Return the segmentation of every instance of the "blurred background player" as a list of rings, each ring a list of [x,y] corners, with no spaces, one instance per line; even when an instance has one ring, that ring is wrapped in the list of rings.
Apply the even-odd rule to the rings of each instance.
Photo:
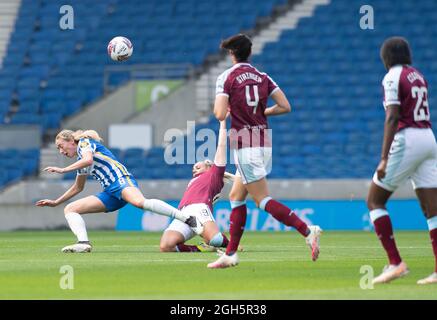
[[[188,184],[187,188],[179,205],[180,210],[188,215],[197,217],[197,221],[200,226],[200,234],[207,245],[186,245],[185,242],[194,237],[195,233],[187,224],[175,219],[167,228],[164,232],[160,244],[160,250],[163,252],[174,252],[172,251],[186,252],[215,251],[216,248],[227,246],[229,242],[225,235],[219,231],[212,214],[213,210],[213,204],[219,197],[224,184],[224,180],[233,180],[234,175],[225,172],[226,164],[226,148],[227,144],[226,119],[220,122],[219,136],[216,153],[213,163],[208,160],[198,162],[192,167],[193,177]]]
[[[436,268],[430,276],[418,281],[419,284],[437,283],[437,145],[431,126],[427,92],[429,87],[423,75],[416,69],[411,66],[412,62],[410,47],[406,39],[398,37],[393,37],[387,39],[382,45],[380,54],[384,65],[388,72],[382,82],[384,93],[383,103],[386,113],[381,159],[373,178],[368,195],[367,204],[376,233],[388,255],[389,263],[380,275],[374,279],[373,283],[385,283],[406,275],[409,271],[406,264],[402,261],[395,242],[390,218],[386,208],[386,203],[392,194],[407,178],[411,178],[412,184],[428,222],[429,230],[436,262]]]
[[[229,196],[232,210],[230,218],[230,240],[225,253],[215,262],[208,264],[208,268],[224,268],[237,265],[239,261],[236,253],[246,222],[247,210],[245,201],[248,194],[252,196],[257,206],[271,214],[274,218],[286,225],[296,228],[301,235],[305,237],[307,243],[311,249],[313,261],[317,260],[319,253],[319,241],[321,230],[318,226],[307,226],[292,210],[269,196],[266,178],[271,169],[272,150],[267,131],[268,127],[267,116],[280,115],[291,111],[290,105],[284,93],[268,75],[259,71],[248,63],[252,45],[251,41],[245,34],[239,34],[224,40],[221,44],[221,48],[227,50],[233,62],[233,66],[218,77],[216,87],[216,98],[214,108],[214,114],[218,120],[224,120],[229,109],[230,110],[231,122],[230,142],[237,168],[237,172],[232,189]],[[277,103],[273,106],[267,109],[267,103],[269,96]]]
[[[101,138],[95,130],[79,131],[63,130],[56,136],[55,143],[60,153],[69,158],[77,157],[78,161],[64,168],[54,167],[46,167],[44,171],[63,174],[73,171],[77,171],[76,179],[72,187],[56,200],[40,200],[35,204],[40,207],[46,206],[55,207],[65,202],[81,192],[84,188],[88,175],[91,174],[102,186],[104,191],[96,195],[86,197],[75,201],[67,205],[64,209],[65,216],[70,228],[77,238],[77,243],[63,248],[62,252],[90,252],[92,248],[88,238],[85,222],[81,216],[83,214],[115,211],[129,203],[143,210],[149,210],[159,214],[179,219],[195,227],[195,218],[186,215],[163,201],[155,199],[145,199],[138,187],[136,180],[128,171],[101,142]]]

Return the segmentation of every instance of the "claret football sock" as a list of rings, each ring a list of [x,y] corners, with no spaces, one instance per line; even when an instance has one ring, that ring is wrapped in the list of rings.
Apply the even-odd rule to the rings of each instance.
[[[386,210],[382,209],[371,210],[370,215],[374,225],[375,231],[383,246],[388,256],[391,265],[399,265],[402,261],[396,245],[393,233],[392,225],[391,220]],[[376,217],[376,219],[373,218]]]
[[[235,201],[231,201],[231,205],[232,209],[230,217],[230,228],[229,230],[230,234],[230,238],[229,243],[226,250],[226,255],[231,255],[235,253],[238,249],[239,244],[245,228],[247,213],[247,208],[245,202]]]
[[[430,234],[432,245],[433,250],[435,258],[435,271],[437,274],[437,228],[430,231]]]
[[[191,245],[180,244],[176,245],[176,250],[179,252],[200,252],[201,250],[195,245]]]
[[[229,240],[224,233],[222,233],[223,239],[223,241],[221,245],[222,248],[226,248],[228,245],[229,244]]]
[[[428,226],[429,226],[429,230],[431,241],[432,246],[435,258],[435,272],[437,272],[437,216],[436,216],[427,220]]]
[[[267,197],[261,201],[259,207],[272,215],[275,219],[288,226],[294,227],[299,233],[305,237],[309,235],[310,231],[306,223],[299,218],[291,209],[270,197]]]

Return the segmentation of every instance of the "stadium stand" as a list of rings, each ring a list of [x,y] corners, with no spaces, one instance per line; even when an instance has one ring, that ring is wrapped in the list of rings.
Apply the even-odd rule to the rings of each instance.
[[[261,54],[253,57],[254,64],[271,75],[283,89],[291,101],[294,111],[287,116],[270,118],[270,122],[274,130],[274,148],[279,149],[279,166],[277,161],[274,167],[273,176],[279,176],[284,169],[290,178],[370,178],[378,162],[383,129],[384,113],[382,105],[382,90],[380,84],[385,72],[379,57],[379,47],[387,36],[400,35],[409,39],[413,52],[413,62],[424,74],[429,82],[430,90],[429,105],[434,106],[433,88],[437,86],[437,65],[434,61],[437,45],[434,40],[437,32],[429,26],[437,21],[437,5],[434,1],[402,2],[395,6],[389,1],[370,1],[376,14],[374,30],[361,30],[359,23],[358,14],[363,2],[356,0],[346,2],[337,0],[326,6],[319,6],[313,16],[300,20],[296,29],[283,32],[279,40],[266,46]],[[437,112],[431,112],[434,122],[437,121]]]
[[[37,172],[38,168],[39,160],[39,149],[27,149],[23,150],[11,149],[0,149],[0,165],[2,169],[0,172],[0,189],[4,186],[8,185],[11,183],[16,182],[20,180],[26,176],[33,175]]]
[[[66,1],[58,0],[23,0],[21,4],[0,73],[0,123],[18,125],[41,124],[44,130],[57,129],[62,119],[78,112],[85,106],[103,96],[103,74],[105,66],[116,64],[107,57],[106,48],[108,41],[115,36],[123,35],[133,40],[135,55],[125,64],[178,63],[187,63],[199,66],[208,54],[217,53],[217,43],[224,37],[244,29],[251,29],[258,17],[270,15],[274,5],[286,3],[286,0],[269,0],[255,6],[255,0],[238,3],[226,0],[218,5],[211,5],[213,1],[198,3],[194,0],[182,1],[162,1],[82,0],[74,1],[74,30],[63,30],[59,28],[59,9]],[[150,150],[144,159],[137,153],[125,152],[126,160],[139,178],[159,178],[168,177],[169,168],[161,167],[151,174],[140,166],[146,162],[150,164],[159,162],[153,156],[157,151]],[[39,152],[23,171],[16,170],[13,161],[7,163],[8,170],[0,177],[0,186],[35,171],[34,160],[38,161]],[[109,79],[111,86],[119,86],[130,79],[124,74],[114,74]],[[174,172],[178,178],[186,178],[185,171],[180,168]],[[213,19],[218,15],[225,16],[220,19]],[[3,150],[4,155],[11,150]],[[72,173],[65,178],[73,178]],[[240,18],[243,11],[244,19]]]
[[[374,30],[362,30],[359,25],[359,11],[362,1],[356,0],[347,1],[335,0],[328,5],[318,7],[314,15],[301,20],[296,29],[284,31],[278,41],[266,45],[261,53],[253,57],[254,65],[269,73],[289,97],[294,110],[287,116],[271,118],[270,122],[274,130],[274,164],[271,178],[370,178],[377,163],[382,135],[384,114],[382,106],[380,82],[385,72],[379,58],[379,48],[383,40],[394,33],[406,37],[412,45],[414,63],[429,80],[431,110],[434,104],[433,89],[437,84],[437,64],[435,60],[437,30],[431,27],[437,22],[437,2],[430,0],[415,2],[399,2],[395,7],[390,0],[369,1],[377,14]],[[134,42],[134,56],[125,63],[191,63],[199,66],[209,54],[217,53],[217,45],[222,38],[242,30],[253,28],[257,18],[271,13],[274,6],[287,2],[280,0],[234,2],[229,0],[217,2],[169,1],[76,0],[74,7],[76,19],[74,30],[59,30],[57,16],[61,0],[24,0],[0,75],[0,116],[12,123],[43,123],[44,128],[58,128],[61,118],[73,114],[102,96],[103,70],[105,66],[113,64],[102,49],[113,36],[123,34]],[[190,174],[189,166],[175,170],[163,162],[163,148],[154,148],[145,152],[131,150],[117,151],[120,158],[140,179],[170,179],[188,178]],[[117,75],[109,80],[119,86],[129,79],[125,76]],[[10,107],[11,103],[19,105],[15,114]],[[434,124],[437,120],[437,112],[432,112]],[[208,126],[215,127],[216,121],[212,119]]]
[[[336,0],[328,5],[318,7],[314,15],[301,20],[296,29],[285,31],[277,42],[269,43],[260,54],[253,57],[253,64],[271,75],[291,100],[293,112],[285,116],[270,118],[270,124],[274,128],[273,135],[274,165],[270,178],[308,179],[319,178],[371,178],[378,162],[383,131],[384,113],[381,98],[382,90],[380,84],[385,72],[379,57],[379,47],[387,36],[400,35],[409,39],[413,52],[413,62],[427,77],[430,89],[429,102],[432,107],[435,101],[433,91],[437,84],[437,65],[434,61],[437,47],[435,29],[428,27],[437,22],[437,3],[427,0],[416,3],[404,2],[392,7],[390,0],[374,1],[370,3],[378,14],[374,30],[362,30],[359,25],[358,12],[363,2],[356,0],[346,2]],[[164,170],[159,178],[179,178],[170,170]],[[164,169],[161,150],[161,161],[149,164],[149,168]],[[216,120],[212,118],[207,127],[216,127]],[[431,112],[433,122],[437,123],[437,112]],[[402,33],[397,32],[401,27]],[[188,169],[185,177],[189,176]]]
[[[45,129],[58,128],[62,118],[80,111],[82,107],[100,98],[103,94],[103,72],[105,66],[116,64],[107,57],[106,48],[108,41],[115,36],[123,35],[133,40],[135,55],[124,64],[185,63],[200,65],[208,54],[217,53],[217,44],[221,38],[254,26],[257,17],[270,15],[274,5],[287,2],[283,0],[269,0],[255,6],[255,0],[251,0],[241,4],[226,0],[217,5],[212,5],[212,0],[198,4],[194,0],[182,1],[146,1],[98,0],[92,1],[80,0],[74,1],[74,30],[62,30],[59,26],[59,9],[65,2],[61,0],[23,0],[0,75],[0,95],[3,99],[0,108],[0,117],[13,124],[34,123],[42,123]],[[118,73],[111,76],[109,80],[111,85],[121,85],[130,79],[125,74]],[[7,104],[18,105],[17,112],[13,112]],[[214,19],[214,16],[226,13],[222,19]],[[4,117],[9,111],[10,117]],[[244,12],[244,19],[239,15]]]

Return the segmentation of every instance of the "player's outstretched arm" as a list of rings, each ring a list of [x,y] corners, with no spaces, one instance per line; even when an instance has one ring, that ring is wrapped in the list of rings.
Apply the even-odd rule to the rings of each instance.
[[[289,102],[284,93],[281,89],[278,89],[273,92],[271,96],[273,100],[274,100],[276,104],[272,107],[266,108],[264,112],[265,116],[269,116],[278,115],[286,113],[288,113],[291,111],[291,107]]]
[[[386,116],[384,126],[384,133],[382,149],[381,154],[381,160],[377,168],[377,176],[379,180],[385,177],[385,175],[387,164],[389,152],[395,135],[397,131],[397,128],[400,115],[399,112],[399,105],[389,105],[386,109]]]
[[[51,207],[55,207],[61,204],[70,199],[78,194],[82,191],[83,191],[86,181],[87,177],[87,175],[77,175],[76,178],[75,183],[61,196],[57,199],[56,200],[52,200],[46,199],[37,201],[35,205],[40,207],[44,207],[46,206]]]
[[[54,173],[59,173],[61,174],[70,172],[82,169],[91,166],[93,163],[93,157],[92,152],[85,152],[82,157],[83,158],[70,165],[64,168],[54,167],[47,167],[42,170],[44,171]]]
[[[220,127],[219,132],[218,143],[216,152],[214,160],[214,163],[218,166],[226,166],[227,156],[226,157],[227,140],[226,119],[227,115],[225,115],[225,119],[220,121]]]
[[[229,97],[226,95],[221,94],[216,96],[214,106],[214,114],[217,119],[217,120],[222,121],[226,119],[229,109]]]

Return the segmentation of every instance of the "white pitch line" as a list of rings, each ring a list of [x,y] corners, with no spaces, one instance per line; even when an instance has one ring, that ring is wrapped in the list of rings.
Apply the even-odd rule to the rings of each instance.
[[[208,259],[173,259],[169,260],[163,259],[148,259],[144,261],[133,260],[131,261],[125,261],[126,264],[136,264],[159,263],[171,263],[188,262],[192,263],[203,262],[211,262],[214,258]],[[309,258],[300,257],[298,258],[294,257],[290,257],[285,259],[277,258],[262,259],[244,258],[239,259],[243,262],[299,262],[310,261]],[[93,264],[106,263],[114,263],[113,259],[100,259],[97,261],[92,261]],[[338,257],[325,257],[320,259],[320,261],[338,261]],[[27,263],[38,263],[42,262],[46,263],[48,260],[42,259],[40,260],[26,260]],[[380,258],[372,258],[358,259],[364,261],[377,261],[385,259],[382,257]],[[54,263],[57,262],[63,263],[65,262],[65,258],[63,259],[49,260]],[[16,262],[21,260],[13,260],[9,259],[7,260],[0,260],[0,265],[2,261],[3,262]],[[83,261],[74,261],[70,263],[80,263]],[[357,259],[349,259],[352,260],[359,260]],[[91,261],[85,261],[88,263]]]

